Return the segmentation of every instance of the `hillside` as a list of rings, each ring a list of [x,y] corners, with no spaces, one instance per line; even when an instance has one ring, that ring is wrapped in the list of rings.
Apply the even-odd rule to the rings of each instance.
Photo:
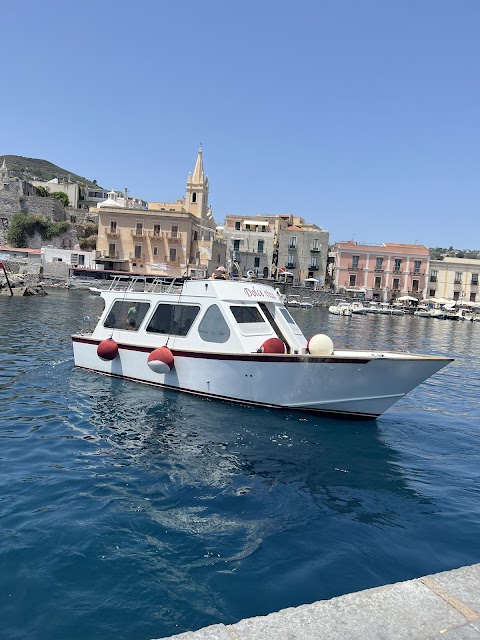
[[[46,160],[12,155],[0,156],[0,167],[4,158],[11,175],[25,180],[39,180],[48,181],[55,178],[62,180],[81,183],[90,186],[95,186],[94,182],[89,180],[84,177],[62,168]]]

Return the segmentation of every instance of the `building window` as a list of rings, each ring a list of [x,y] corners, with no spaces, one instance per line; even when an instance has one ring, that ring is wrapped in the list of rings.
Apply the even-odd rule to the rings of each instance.
[[[295,257],[293,254],[289,254],[288,256],[287,265],[288,267],[293,268],[295,267]]]
[[[135,259],[141,259],[142,255],[142,246],[137,244],[134,248],[134,255]]]
[[[380,277],[375,277],[374,286],[375,289],[380,289],[381,287],[381,282],[382,278]]]
[[[418,274],[420,273],[421,265],[421,260],[415,260],[414,263],[414,273]]]
[[[359,257],[361,257],[357,255],[353,255],[352,258],[352,268],[354,269],[358,269],[359,261]]]
[[[260,259],[259,257],[255,257],[254,260],[254,268],[258,268],[260,265]]]
[[[240,230],[241,228],[241,222],[239,221],[235,221],[235,230]]]
[[[160,237],[161,227],[159,223],[155,223],[153,229],[153,235],[158,237],[159,235]]]
[[[416,293],[417,292],[419,291],[419,280],[413,280],[412,283],[412,291]]]
[[[397,273],[401,271],[401,265],[402,259],[400,258],[396,258],[394,261],[394,272],[398,272]]]
[[[318,262],[318,257],[316,256],[312,256],[311,259],[310,263],[312,267],[317,267],[318,265],[317,260]]]
[[[173,225],[172,223],[171,232],[171,236],[174,240],[175,239],[178,237],[178,225]]]
[[[158,256],[158,248],[159,247],[155,246],[153,248],[153,256],[156,257]]]
[[[460,294],[460,293],[461,292],[455,291],[453,293],[453,300],[455,300],[455,301],[459,300]]]
[[[472,273],[471,276],[471,285],[478,285],[478,278],[479,274],[477,273]]]
[[[240,249],[240,239],[235,239],[233,242],[233,250],[235,251],[239,251]]]
[[[355,274],[351,274],[349,277],[349,286],[351,287],[355,287],[356,285],[356,276]]]
[[[430,274],[430,282],[437,282],[437,278],[438,274],[437,270],[432,270]]]
[[[116,256],[116,244],[114,243],[109,243],[109,247],[108,254],[109,256],[114,257]]]
[[[85,255],[81,254],[79,254],[78,259],[78,266],[84,266],[85,264]]]
[[[319,239],[313,239],[312,246],[312,250],[314,251],[318,251],[320,247],[319,246]]]
[[[295,249],[297,245],[297,238],[296,236],[292,236],[289,238],[289,242],[288,247],[292,249]]]
[[[196,192],[193,192],[192,197],[192,203],[196,203],[197,201],[197,196]]]
[[[476,294],[475,292],[471,292],[470,295],[470,302],[475,302],[476,300]]]
[[[460,272],[455,272],[455,275],[454,284],[461,284],[462,282],[462,273]]]
[[[436,294],[435,290],[430,289],[429,292],[429,297],[433,297],[431,298],[435,297],[435,292]]]
[[[137,220],[136,225],[136,235],[143,235],[143,222],[138,222]]]
[[[169,258],[171,262],[176,262],[177,260],[177,250],[175,247],[171,247],[169,250]]]
[[[393,281],[393,287],[392,285],[393,290],[399,290],[400,282],[399,278],[394,278]]]
[[[263,240],[259,240],[258,242],[258,246],[257,251],[259,253],[263,253],[264,249],[264,242]]]
[[[117,231],[117,221],[115,220],[111,220],[110,223],[110,232],[112,233],[116,233]]]
[[[380,270],[383,271],[383,257],[376,257],[376,261],[375,270],[380,271]]]

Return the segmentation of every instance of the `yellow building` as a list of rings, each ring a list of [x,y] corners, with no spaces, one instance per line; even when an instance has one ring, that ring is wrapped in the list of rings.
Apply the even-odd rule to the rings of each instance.
[[[208,204],[208,195],[209,189],[208,178],[204,174],[202,151],[200,148],[193,173],[188,175],[185,197],[174,202],[149,202],[147,210],[126,208],[117,202],[113,193],[109,194],[109,199],[100,205],[98,211],[99,215],[96,263],[100,268],[151,275],[177,277],[184,276],[203,277],[210,273],[218,266],[224,265],[226,256],[226,245],[215,239],[215,222]]]
[[[443,260],[430,260],[430,266],[428,288],[428,297],[433,298],[452,300],[463,302],[471,302],[475,303],[480,301],[479,293],[480,259],[474,259],[450,257],[446,256]]]

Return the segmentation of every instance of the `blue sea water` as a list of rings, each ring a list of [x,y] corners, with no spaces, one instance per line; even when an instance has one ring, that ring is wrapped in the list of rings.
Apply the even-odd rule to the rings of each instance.
[[[349,422],[303,414],[246,407],[202,399],[74,369],[70,335],[81,327],[83,316],[98,317],[103,303],[89,292],[54,290],[47,297],[0,299],[0,636],[6,640],[148,640],[220,622],[229,624],[248,617],[480,561],[480,464],[479,351],[480,323],[459,323],[410,317],[367,316],[335,317],[320,309],[293,312],[307,335],[324,331],[338,347],[390,348],[453,356],[456,361],[424,383],[375,422]]]

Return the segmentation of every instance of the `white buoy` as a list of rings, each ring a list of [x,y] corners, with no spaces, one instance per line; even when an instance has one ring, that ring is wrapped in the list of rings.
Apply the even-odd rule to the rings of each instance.
[[[317,356],[327,356],[332,355],[334,348],[331,338],[324,334],[316,334],[309,339],[307,343],[307,351],[311,354]]]

